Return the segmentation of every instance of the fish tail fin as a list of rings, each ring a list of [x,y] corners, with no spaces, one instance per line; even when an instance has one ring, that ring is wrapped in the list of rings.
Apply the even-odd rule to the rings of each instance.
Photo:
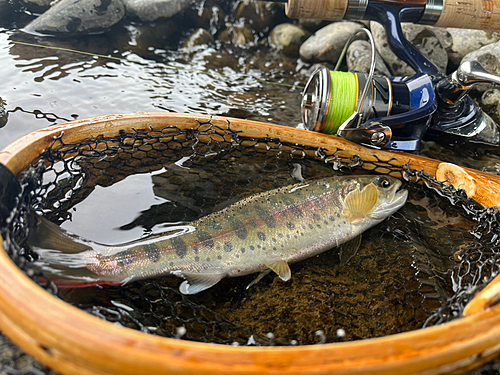
[[[90,242],[84,240],[75,235],[70,234],[44,217],[39,216],[36,221],[36,225],[31,230],[28,239],[28,245],[39,248],[57,250],[66,253],[78,253],[92,249]]]

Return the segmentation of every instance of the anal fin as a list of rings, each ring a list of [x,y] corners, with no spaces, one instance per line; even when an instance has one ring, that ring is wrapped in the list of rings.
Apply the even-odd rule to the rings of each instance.
[[[248,289],[252,286],[256,284],[265,276],[271,272],[271,268],[270,270],[269,268],[259,273],[259,275],[245,288]]]
[[[188,295],[196,294],[211,287],[219,282],[224,276],[220,274],[212,274],[200,273],[186,272],[179,270],[175,271],[171,271],[171,274],[186,279],[179,287],[179,291],[183,294]]]
[[[267,262],[262,262],[273,271],[284,281],[288,281],[291,277],[291,271],[289,267],[287,262],[284,260],[277,260],[279,261]]]

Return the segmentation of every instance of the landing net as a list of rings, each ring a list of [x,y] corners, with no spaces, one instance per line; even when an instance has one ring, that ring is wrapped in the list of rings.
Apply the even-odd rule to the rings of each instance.
[[[497,274],[500,262],[498,211],[480,207],[462,193],[404,165],[397,165],[394,160],[369,162],[356,157],[347,158],[320,148],[282,142],[276,138],[256,139],[206,122],[193,129],[181,129],[173,126],[157,129],[121,131],[116,136],[88,139],[77,144],[66,144],[62,135],[28,168],[19,176],[23,189],[22,195],[7,224],[1,228],[5,248],[11,258],[30,278],[61,299],[105,320],[151,334],[203,342],[238,345],[302,345],[379,337],[443,323],[458,318],[471,297]],[[35,213],[41,214],[59,225],[72,218],[74,206],[87,199],[97,187],[109,187],[132,175],[150,173],[155,194],[166,202],[141,213],[134,222],[123,227],[140,226],[146,231],[161,223],[189,222],[239,198],[306,179],[338,174],[365,174],[370,173],[393,174],[406,181],[410,194],[406,205],[389,219],[364,233],[361,247],[348,263],[341,265],[335,249],[291,266],[292,280],[286,283],[269,274],[249,290],[245,288],[256,275],[223,280],[212,288],[192,297],[178,293],[179,278],[167,277],[133,282],[123,286],[99,286],[82,289],[59,289],[46,279],[36,261],[38,256],[25,244]]]

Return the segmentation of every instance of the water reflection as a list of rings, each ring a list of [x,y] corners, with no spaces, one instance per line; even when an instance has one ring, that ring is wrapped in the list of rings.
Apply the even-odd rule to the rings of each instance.
[[[214,47],[176,50],[169,46],[169,36],[179,35],[171,23],[166,22],[155,28],[131,23],[116,29],[105,35],[91,36],[81,39],[42,38],[7,30],[0,34],[0,60],[5,68],[0,74],[3,84],[2,97],[8,104],[6,108],[9,118],[0,138],[0,148],[29,132],[46,126],[75,119],[107,114],[143,111],[165,111],[216,114],[237,113],[241,109],[247,118],[295,126],[300,122],[300,89],[272,84],[278,82],[290,85],[305,83],[307,76],[294,76],[295,63],[281,57],[277,62],[265,51],[257,53],[242,49],[230,49],[220,44]],[[102,56],[78,54],[70,50],[84,51]],[[48,49],[19,43],[43,44]],[[282,64],[288,65],[288,70],[283,74]],[[266,66],[266,71],[261,70],[260,66]]]

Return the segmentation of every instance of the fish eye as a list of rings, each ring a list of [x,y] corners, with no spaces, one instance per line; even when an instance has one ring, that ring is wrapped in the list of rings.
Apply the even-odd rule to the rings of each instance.
[[[384,188],[389,188],[391,185],[391,181],[386,177],[379,177],[378,179],[377,177],[376,183],[379,187]]]

